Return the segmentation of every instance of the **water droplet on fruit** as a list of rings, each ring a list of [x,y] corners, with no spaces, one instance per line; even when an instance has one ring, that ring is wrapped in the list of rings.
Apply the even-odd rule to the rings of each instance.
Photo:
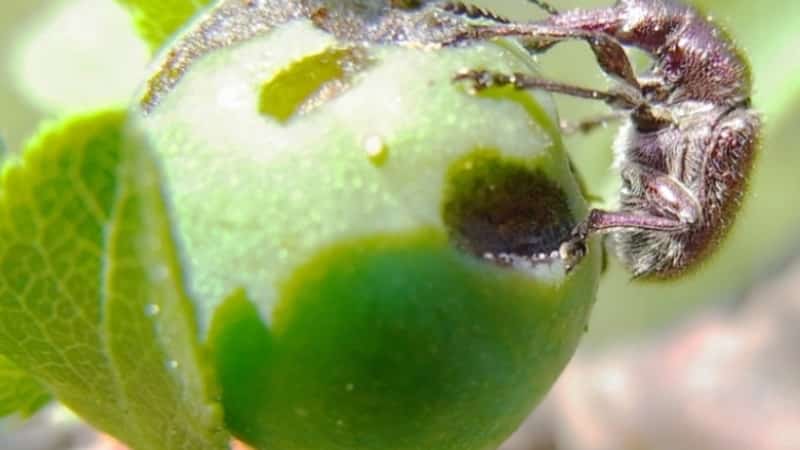
[[[376,135],[372,135],[363,140],[363,147],[369,159],[373,164],[378,166],[381,165],[385,162],[388,155],[388,148],[382,138]]]
[[[145,313],[148,317],[152,317],[158,315],[160,312],[160,306],[156,304],[149,304],[145,306]]]

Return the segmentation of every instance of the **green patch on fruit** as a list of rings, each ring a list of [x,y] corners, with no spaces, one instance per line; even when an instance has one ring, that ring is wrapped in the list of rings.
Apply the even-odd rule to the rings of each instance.
[[[491,149],[476,149],[452,165],[448,172],[446,190],[442,207],[442,216],[451,238],[456,245],[480,257],[505,253],[528,255],[544,252],[548,254],[560,244],[576,222],[568,205],[565,193],[535,164],[529,161],[501,156],[501,152]]]
[[[568,360],[587,319],[595,273],[592,265],[581,265],[563,285],[546,283],[525,274],[481,262],[452,247],[444,233],[433,228],[414,232],[379,235],[346,241],[322,250],[279,285],[280,298],[268,328],[241,292],[230,297],[215,316],[209,335],[216,363],[224,365],[220,374],[227,425],[236,435],[259,448],[342,450],[377,448],[392,450],[432,449],[467,450],[495,448],[514,430],[543,395]]]
[[[251,414],[260,411],[263,400],[262,386],[268,383],[270,376],[269,362],[272,357],[274,345],[269,331],[255,306],[248,297],[244,290],[240,289],[224,300],[216,310],[213,323],[207,338],[213,350],[212,355],[217,371],[218,382],[223,388],[222,402],[225,409],[225,421],[230,430],[239,430],[242,436],[253,436],[254,430],[248,431],[254,419]]]
[[[348,48],[331,48],[316,54],[308,56],[290,65],[277,73],[260,88],[258,109],[261,114],[269,116],[282,123],[286,122],[297,113],[306,112],[339,94],[346,89],[352,75],[363,69],[367,62],[366,53],[361,49],[352,47]]]

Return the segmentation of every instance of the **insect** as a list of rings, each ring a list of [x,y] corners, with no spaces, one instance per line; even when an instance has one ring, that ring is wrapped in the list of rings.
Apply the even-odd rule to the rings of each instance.
[[[581,39],[589,44],[601,69],[615,81],[615,87],[603,92],[520,73],[506,74],[474,69],[461,72],[454,78],[471,81],[476,90],[506,85],[521,89],[537,89],[604,102],[624,118],[615,145],[616,161],[622,180],[619,210],[592,209],[586,219],[578,224],[560,246],[559,252],[570,268],[586,253],[586,237],[599,233],[611,235],[613,248],[624,265],[637,277],[670,278],[687,272],[716,248],[733,221],[744,194],[756,149],[761,123],[758,114],[751,109],[751,78],[748,66],[738,49],[712,21],[691,7],[674,0],[619,0],[614,6],[560,12],[545,2],[530,0],[550,14],[541,21],[515,23],[479,8],[451,2],[445,10],[477,20],[455,38],[453,43],[502,37],[521,37],[532,50],[544,50],[566,39]],[[638,47],[652,58],[652,66],[644,73],[636,75],[624,47]]]

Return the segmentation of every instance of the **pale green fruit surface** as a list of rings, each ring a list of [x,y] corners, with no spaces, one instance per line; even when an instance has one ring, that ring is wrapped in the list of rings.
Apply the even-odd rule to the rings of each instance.
[[[131,128],[137,140],[153,148],[161,163],[192,296],[200,303],[201,319],[216,365],[227,425],[236,436],[261,449],[493,449],[502,442],[542,398],[574,351],[594,299],[601,256],[596,244],[576,270],[566,274],[560,262],[525,268],[497,265],[481,256],[520,248],[552,250],[553,232],[566,230],[585,214],[585,206],[563,150],[548,97],[500,89],[473,96],[467,84],[453,82],[453,75],[463,68],[483,67],[506,71],[532,71],[528,57],[510,44],[483,44],[453,50],[376,45],[354,48],[304,21],[295,21],[230,47],[212,51],[193,63],[175,87],[147,114],[137,110]]]

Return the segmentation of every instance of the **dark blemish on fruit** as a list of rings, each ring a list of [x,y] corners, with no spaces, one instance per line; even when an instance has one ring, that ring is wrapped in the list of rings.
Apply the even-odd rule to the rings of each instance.
[[[533,262],[547,262],[557,259],[559,245],[569,234],[575,223],[564,192],[543,172],[522,161],[500,156],[498,151],[490,149],[478,149],[454,164],[448,172],[442,214],[450,239],[457,247],[478,257],[506,265],[522,260]]]

